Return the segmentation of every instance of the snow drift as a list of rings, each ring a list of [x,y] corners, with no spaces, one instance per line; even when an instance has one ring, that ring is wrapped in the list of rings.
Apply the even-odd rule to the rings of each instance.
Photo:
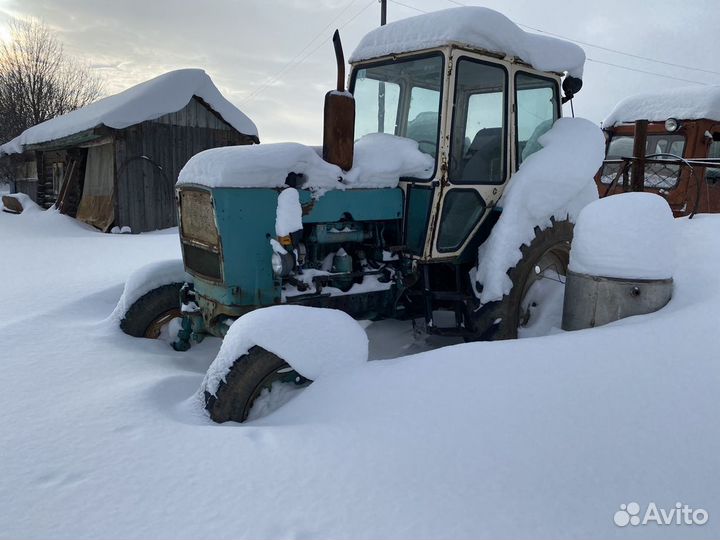
[[[163,342],[132,338],[101,323],[116,303],[129,272],[145,263],[180,256],[177,230],[135,235],[103,235],[57,213],[41,212],[16,216],[0,213],[0,252],[12,255],[2,260],[0,407],[1,537],[6,538],[430,538],[711,538],[720,536],[716,471],[720,470],[720,423],[718,416],[717,306],[720,302],[720,216],[701,215],[672,222],[679,239],[674,297],[664,310],[599,328],[526,340],[463,344],[409,356],[401,351],[417,351],[426,341],[414,339],[410,322],[384,321],[367,327],[374,349],[385,347],[386,359],[323,375],[280,411],[247,425],[212,425],[190,402],[221,342],[211,337],[180,354]],[[707,509],[711,518],[704,526],[648,526],[617,528],[612,515],[630,501],[673,509],[677,502]],[[57,286],[37,286],[48,281],[48,260]]]

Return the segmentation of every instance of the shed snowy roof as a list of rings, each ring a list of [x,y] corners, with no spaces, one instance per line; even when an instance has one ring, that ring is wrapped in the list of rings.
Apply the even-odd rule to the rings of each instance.
[[[634,95],[626,98],[619,102],[603,123],[603,127],[611,127],[616,124],[627,122],[633,122],[637,120],[662,121],[672,117],[677,119],[686,120],[706,119],[720,121],[720,86],[696,86],[661,90]]]
[[[250,119],[223,96],[206,73],[200,69],[182,69],[169,72],[139,84],[119,93],[99,100],[84,107],[41,123],[28,129],[14,139],[0,146],[0,154],[21,153],[25,145],[35,144],[55,140],[102,125],[112,128],[120,129],[178,111],[187,105],[194,95],[204,101],[229,124],[243,134],[257,136],[257,128]]]
[[[365,36],[350,57],[350,61],[354,62],[391,54],[395,54],[452,44],[458,44],[518,58],[542,71],[565,72],[576,77],[581,77],[585,60],[585,54],[582,48],[572,43],[548,36],[527,33],[502,14],[487,8],[470,6],[447,9],[400,20],[375,29]]]

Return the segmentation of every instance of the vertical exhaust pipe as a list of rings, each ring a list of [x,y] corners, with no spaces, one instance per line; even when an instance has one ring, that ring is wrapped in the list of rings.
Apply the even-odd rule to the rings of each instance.
[[[333,42],[337,64],[337,82],[336,89],[329,92],[325,95],[324,110],[323,147],[323,160],[336,165],[345,170],[352,169],[353,157],[355,111],[355,104],[353,96],[345,91],[345,65],[342,47],[338,29],[333,36]]]

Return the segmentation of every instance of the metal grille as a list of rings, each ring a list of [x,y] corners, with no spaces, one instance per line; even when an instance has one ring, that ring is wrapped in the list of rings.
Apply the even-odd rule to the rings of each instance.
[[[210,246],[218,246],[218,233],[215,224],[215,218],[211,195],[209,191],[191,190],[186,189],[180,191],[181,205],[181,226],[182,235],[195,241]]]
[[[664,163],[665,160],[655,160],[655,162],[646,164],[645,169],[644,187],[651,189],[672,189],[676,187],[679,179],[680,171],[680,167],[677,160],[667,160],[668,162]],[[601,180],[602,184],[610,184],[624,165],[624,163],[605,163],[602,169]],[[623,179],[622,174],[618,181],[618,185],[622,185]],[[631,175],[628,172],[628,179]]]
[[[184,243],[182,243],[183,249],[185,265],[188,270],[192,273],[218,281],[222,281],[222,274],[220,258],[219,254],[215,253]]]
[[[671,189],[675,188],[678,182],[680,171],[680,166],[675,164],[669,163],[656,162],[656,163],[647,163],[645,172],[644,185],[646,188],[657,189]]]

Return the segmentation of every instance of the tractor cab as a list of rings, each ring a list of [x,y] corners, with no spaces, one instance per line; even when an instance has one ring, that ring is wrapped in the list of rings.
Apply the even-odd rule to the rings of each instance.
[[[365,38],[351,58],[352,68],[349,85],[356,102],[355,139],[372,132],[387,133],[416,140],[421,151],[431,155],[436,163],[431,178],[403,178],[400,183],[405,199],[404,245],[413,256],[423,261],[454,261],[473,257],[479,243],[486,237],[500,210],[497,205],[507,183],[524,159],[540,148],[538,140],[561,115],[562,71],[540,70],[511,52],[494,52],[468,42],[460,12],[452,22],[460,29],[435,47],[411,50],[415,42],[406,39],[403,47],[389,47],[393,53],[365,59],[385,43],[399,43],[404,31],[401,22],[377,29]],[[479,7],[466,12],[477,19]]]

